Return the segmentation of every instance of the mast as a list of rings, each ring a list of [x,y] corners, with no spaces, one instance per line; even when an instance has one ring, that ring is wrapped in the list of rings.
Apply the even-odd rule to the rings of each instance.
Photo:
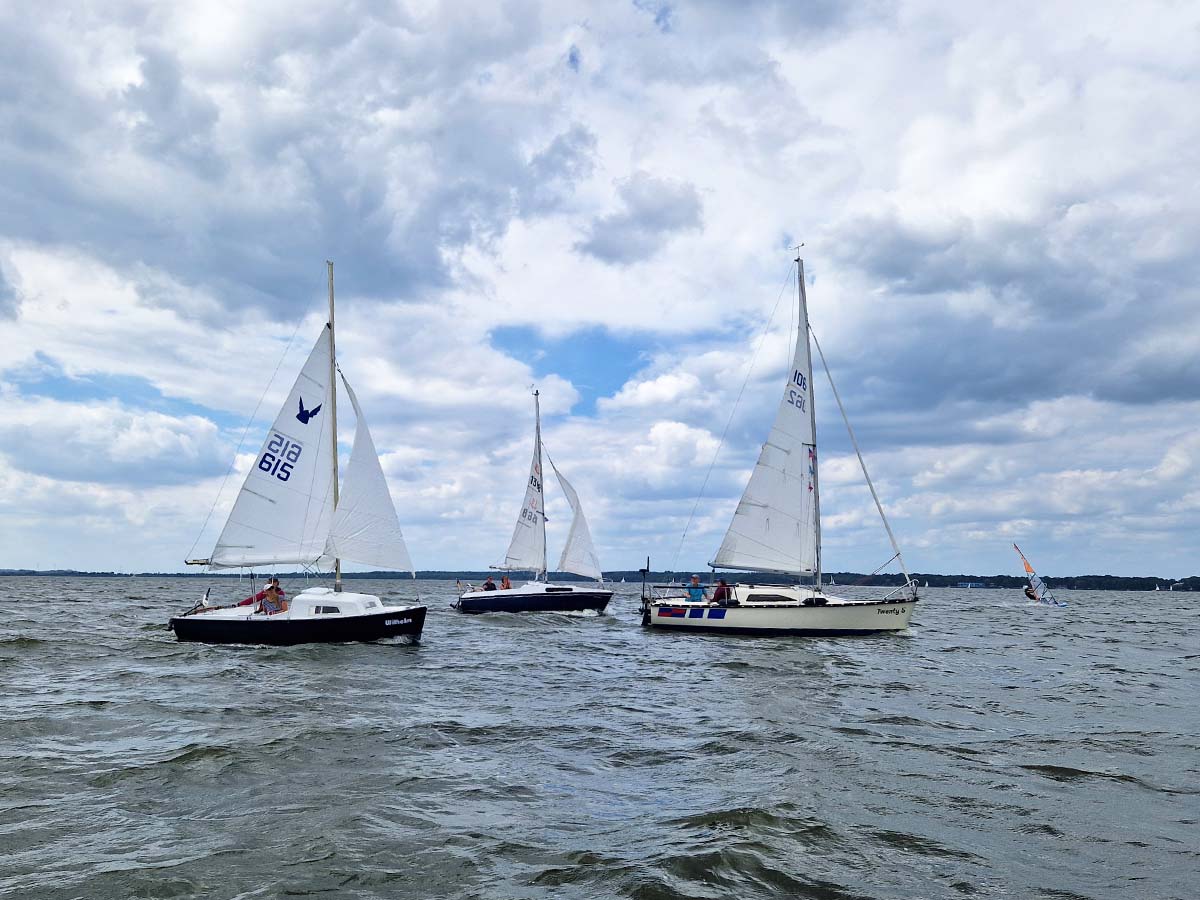
[[[330,373],[329,378],[330,400],[330,417],[332,449],[331,455],[333,475],[333,506],[336,511],[339,498],[339,486],[337,430],[336,350],[335,345],[334,278],[334,263],[327,260],[328,280],[329,314],[328,322],[330,346]],[[343,589],[340,558],[335,558],[334,563],[335,580],[334,591],[340,593]]]
[[[818,463],[816,451],[815,390],[812,386],[813,369],[809,339],[809,325],[803,262],[799,254],[795,260],[797,265],[798,295],[800,305],[799,328],[808,349],[809,370],[807,374],[809,379],[809,407],[813,446],[812,466],[813,470],[813,491],[815,530],[815,582],[816,590],[820,590],[822,576],[821,553],[821,523],[819,497]]]
[[[547,551],[546,547],[545,484],[542,456],[542,447],[540,423],[540,398],[539,391],[535,389],[534,393],[535,403],[535,436],[538,478],[541,482],[541,492],[542,507],[540,515],[542,534],[542,581],[548,581]]]

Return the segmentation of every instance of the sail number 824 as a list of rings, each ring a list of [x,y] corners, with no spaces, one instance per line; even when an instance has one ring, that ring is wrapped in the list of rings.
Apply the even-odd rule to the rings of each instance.
[[[287,482],[292,474],[294,465],[298,462],[302,454],[302,445],[298,442],[287,438],[277,433],[272,433],[271,437],[257,464],[258,470],[275,477],[280,481]]]

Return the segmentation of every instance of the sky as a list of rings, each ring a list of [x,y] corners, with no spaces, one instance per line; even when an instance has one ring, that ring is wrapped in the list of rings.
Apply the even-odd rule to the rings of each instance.
[[[1200,6],[1173,2],[715,2],[300,2],[5,2],[0,5],[0,495],[0,566],[167,572],[208,551],[269,424],[326,317],[325,259],[336,262],[338,357],[367,414],[416,567],[481,569],[502,559],[522,498],[533,434],[532,386],[541,392],[546,447],[581,496],[604,568],[698,570],[715,554],[785,384],[796,313],[792,248],[802,243],[811,318],[911,571],[1019,574],[1015,540],[1044,574],[1190,575],[1200,570],[1200,103]],[[825,569],[869,572],[892,556],[823,376],[816,376]],[[552,556],[564,540],[570,512],[552,484],[547,502]]]

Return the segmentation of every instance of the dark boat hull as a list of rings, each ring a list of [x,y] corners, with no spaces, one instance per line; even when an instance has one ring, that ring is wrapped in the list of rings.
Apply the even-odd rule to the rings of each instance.
[[[422,605],[407,609],[353,616],[276,620],[260,617],[241,619],[206,618],[203,613],[172,618],[169,623],[179,641],[225,644],[256,644],[282,646],[311,643],[335,643],[368,641],[407,636],[415,640],[419,639],[428,609]]]
[[[573,591],[530,594],[495,595],[500,592],[486,592],[460,599],[455,607],[461,612],[471,614],[505,612],[511,613],[526,612],[573,612],[590,611],[603,612],[612,596],[611,591]]]

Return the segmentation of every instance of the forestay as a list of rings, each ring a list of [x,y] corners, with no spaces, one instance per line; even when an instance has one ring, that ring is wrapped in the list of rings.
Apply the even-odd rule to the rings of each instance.
[[[580,501],[576,492],[550,459],[550,463],[560,486],[573,512],[573,517],[568,536],[557,567],[558,571],[574,573],[582,576],[602,580],[602,573],[590,532]]]
[[[534,453],[525,496],[503,564],[495,568],[506,570],[526,570],[540,573],[544,571],[546,554],[544,516],[544,494],[539,450],[540,436],[535,439]]]
[[[711,564],[715,567],[759,571],[811,574],[816,571],[818,550],[816,459],[815,437],[812,424],[812,367],[807,332],[807,315],[802,315],[792,365],[774,423],[719,550]]]
[[[327,325],[321,333],[253,463],[210,558],[210,565],[217,568],[262,565],[289,564],[312,565],[323,561],[333,510],[333,451],[326,411],[330,390],[330,333]]]
[[[339,499],[325,549],[326,555],[367,565],[415,573],[380,462],[365,419],[354,392],[343,374],[342,379],[356,418],[356,428],[353,448],[342,483]]]

